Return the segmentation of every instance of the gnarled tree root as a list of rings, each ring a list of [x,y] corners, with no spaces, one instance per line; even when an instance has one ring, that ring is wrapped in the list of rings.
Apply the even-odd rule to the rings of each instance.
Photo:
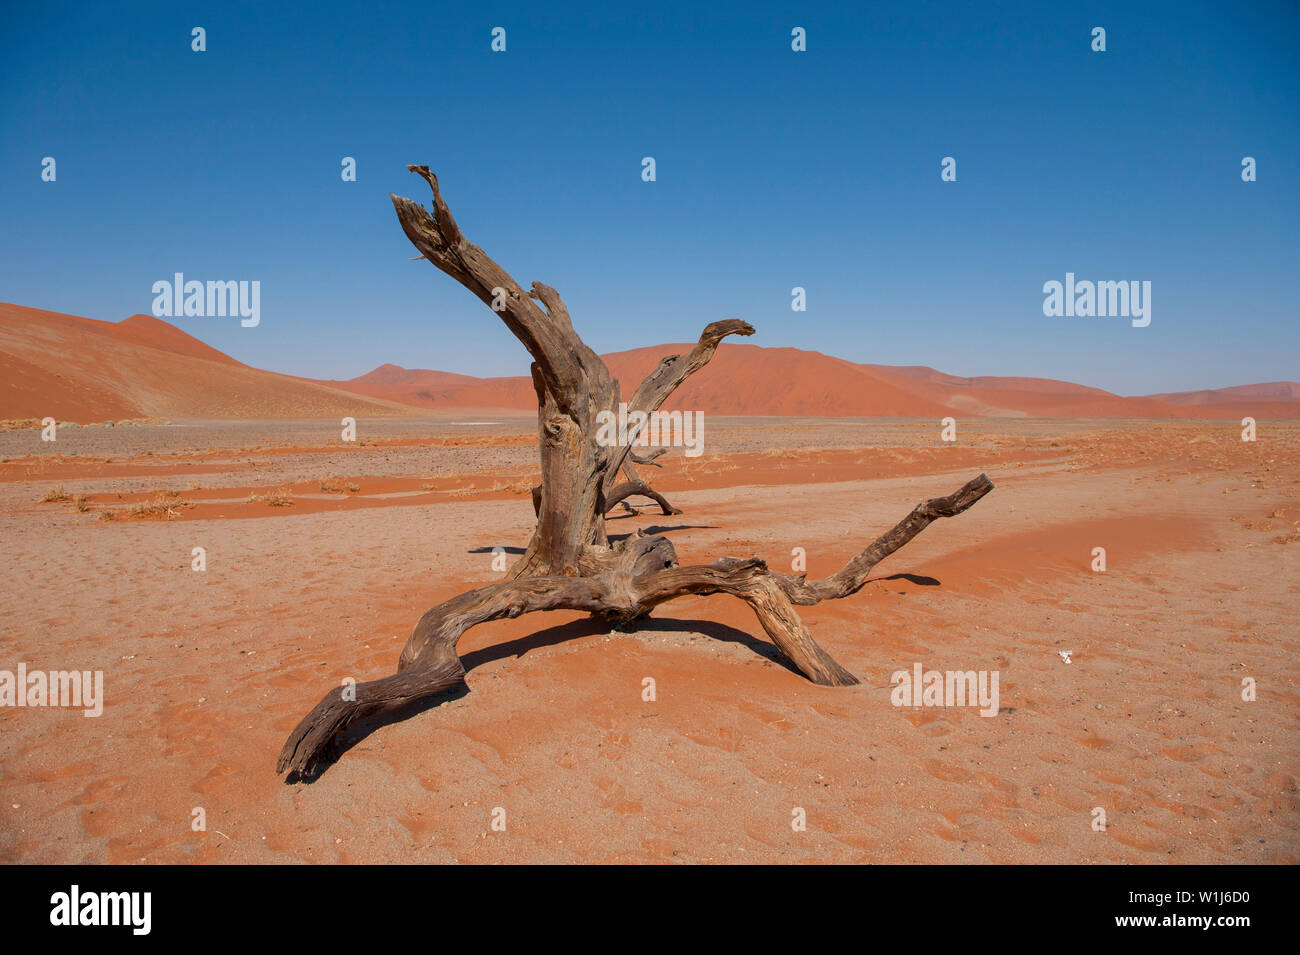
[[[938,518],[953,516],[969,508],[994,486],[983,474],[950,495],[921,502],[906,518],[854,557],[842,571],[824,580],[808,582],[803,577],[772,572],[761,559],[724,557],[706,565],[678,566],[672,543],[662,536],[635,535],[608,547],[592,548],[580,564],[581,576],[553,575],[507,580],[468,591],[425,612],[399,657],[399,671],[392,676],[331,690],[291,733],[280,754],[276,771],[307,774],[321,762],[331,739],[356,720],[398,708],[461,683],[466,673],[455,651],[461,635],[474,626],[492,620],[546,610],[584,610],[613,624],[635,620],[661,604],[686,595],[728,594],[748,603],[768,636],[792,665],[814,683],[830,686],[854,685],[859,681],[815,642],[793,607],[851,595],[864,585],[871,567],[900,548]]]

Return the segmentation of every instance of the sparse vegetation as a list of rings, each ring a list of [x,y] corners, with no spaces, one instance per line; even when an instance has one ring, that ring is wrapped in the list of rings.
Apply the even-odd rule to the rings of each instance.
[[[357,493],[360,489],[357,484],[350,482],[344,482],[343,479],[331,475],[321,480],[320,485],[321,492],[332,493]]]
[[[8,419],[0,420],[0,431],[32,429],[38,429],[42,426],[40,419],[32,418],[26,418],[24,419]]]
[[[40,499],[40,503],[65,503],[71,501],[72,497],[65,490],[64,485],[60,484],[46,493],[46,495]]]
[[[461,497],[505,491],[516,494],[530,494],[533,486],[524,480],[519,482],[504,483],[498,482],[490,486],[479,487],[471,485],[458,488],[445,489],[447,493],[457,497]],[[419,489],[427,491],[440,490],[432,484],[422,484]]]
[[[160,493],[151,500],[138,503],[132,506],[128,512],[130,517],[140,519],[160,519],[169,520],[181,514],[184,510],[196,506],[191,502],[182,500]]]
[[[115,422],[111,420],[106,420],[102,422],[88,422],[84,424],[80,424],[73,422],[56,422],[57,428],[132,426],[160,423],[165,419],[153,418],[142,418],[138,419],[125,419]],[[39,429],[43,428],[42,419],[34,418],[22,418],[20,419],[0,419],[0,431]]]
[[[280,488],[268,493],[262,494],[251,494],[249,500],[250,503],[265,503],[269,506],[274,507],[292,506],[294,502],[292,497],[288,490],[284,488]]]

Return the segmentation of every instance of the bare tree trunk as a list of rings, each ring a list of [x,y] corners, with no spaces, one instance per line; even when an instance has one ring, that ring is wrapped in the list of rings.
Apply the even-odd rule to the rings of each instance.
[[[586,611],[612,625],[629,623],[662,603],[687,595],[726,594],[748,602],[763,630],[793,667],[815,683],[837,687],[859,682],[815,642],[793,608],[856,593],[875,564],[901,547],[937,518],[960,514],[993,488],[982,474],[951,495],[922,502],[900,523],[861,552],[840,572],[819,582],[771,571],[761,559],[724,557],[706,565],[680,566],[668,538],[637,534],[610,545],[604,519],[611,508],[634,495],[650,497],[667,514],[680,513],[639,476],[635,465],[653,464],[660,451],[638,458],[628,445],[607,447],[597,440],[600,412],[617,413],[621,392],[604,363],[578,336],[558,291],[536,282],[527,293],[493,260],[463,236],[441,194],[437,178],[426,166],[410,166],[433,190],[433,213],[409,199],[391,196],[402,228],[421,255],[492,307],[533,357],[532,378],[537,395],[541,482],[532,492],[538,522],[524,553],[502,582],[471,590],[424,613],[403,650],[394,676],[330,691],[292,732],[280,753],[276,771],[304,774],[319,766],[334,736],[356,720],[396,709],[462,683],[465,672],[455,649],[462,633],[489,620],[555,609]],[[735,318],[709,324],[689,354],[666,356],[627,399],[627,412],[653,413],[692,374],[707,365],[725,336],[754,334],[752,326]]]

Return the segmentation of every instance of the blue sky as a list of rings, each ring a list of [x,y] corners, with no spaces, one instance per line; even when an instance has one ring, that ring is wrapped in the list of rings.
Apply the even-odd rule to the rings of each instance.
[[[231,318],[174,318],[184,330],[256,367],[316,377],[354,377],[384,362],[486,375],[526,374],[528,356],[481,302],[413,254],[386,194],[429,198],[406,163],[430,164],[465,232],[525,285],[539,279],[561,290],[585,339],[600,352],[694,339],[709,320],[740,316],[759,328],[754,344],[803,347],[862,362],[930,365],[950,373],[1055,376],[1131,395],[1300,377],[1296,257],[1300,227],[1300,7],[1293,3],[718,4],[318,3],[4,4],[0,26],[0,300],[110,320],[150,310],[157,279],[260,280],[262,324],[247,329]],[[1069,272],[1086,279],[1151,281],[1152,324],[1136,329],[1124,318],[1045,318],[1042,285]],[[1256,157],[1259,181],[1241,182],[1241,157]],[[807,53],[790,50],[792,27],[807,28]],[[942,157],[957,159],[957,182],[940,182]],[[341,181],[341,157],[357,158],[357,182]],[[657,182],[641,181],[641,157],[656,157]],[[807,312],[790,310],[792,287],[807,288]],[[207,52],[191,51],[191,27],[207,29]],[[489,50],[494,26],[506,27],[507,52]],[[1091,51],[1092,27],[1106,28],[1107,52]],[[44,156],[57,159],[57,181],[40,181]]]

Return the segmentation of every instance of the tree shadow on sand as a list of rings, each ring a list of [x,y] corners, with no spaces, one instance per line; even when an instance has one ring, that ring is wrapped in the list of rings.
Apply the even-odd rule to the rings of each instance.
[[[799,676],[799,671],[769,642],[737,628],[710,620],[644,617],[622,627],[611,627],[608,623],[592,619],[581,619],[541,630],[528,635],[463,654],[460,658],[468,674],[481,665],[512,658],[521,659],[531,652],[585,637],[615,634],[659,633],[680,632],[697,633],[709,638],[743,646],[762,658],[776,664]],[[467,684],[463,684],[376,716],[358,720],[336,735],[312,772],[294,775],[285,782],[314,782],[343,755],[383,727],[410,719],[448,702],[464,698],[471,692]]]

